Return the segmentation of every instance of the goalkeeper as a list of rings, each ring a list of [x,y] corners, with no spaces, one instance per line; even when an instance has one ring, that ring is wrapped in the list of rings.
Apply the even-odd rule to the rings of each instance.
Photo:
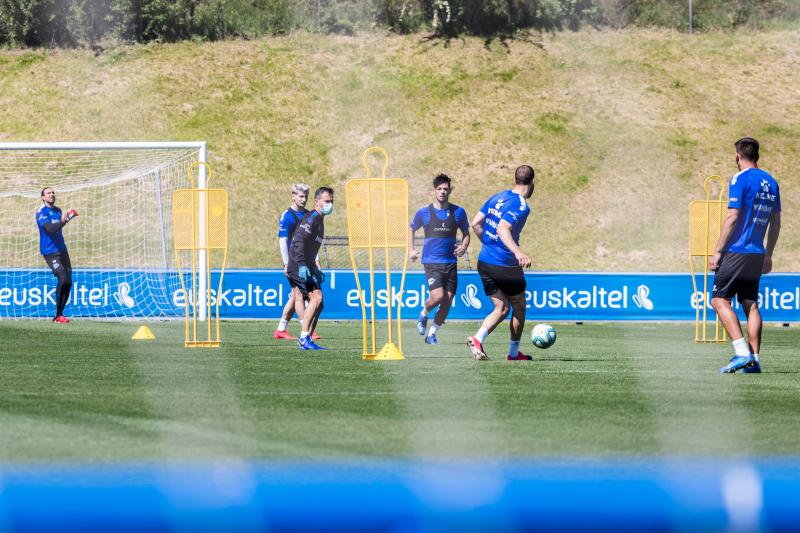
[[[40,252],[58,280],[56,292],[56,309],[54,322],[61,323],[69,323],[63,312],[70,295],[72,284],[72,271],[70,259],[62,233],[62,228],[73,218],[78,214],[73,208],[63,214],[60,208],[55,205],[55,191],[50,187],[46,187],[40,192],[43,204],[36,213],[36,220],[40,237]]]
[[[288,277],[293,288],[298,288],[307,303],[304,314],[303,325],[303,330],[297,342],[302,350],[322,350],[326,349],[315,344],[310,336],[310,332],[315,330],[317,322],[323,308],[323,297],[321,287],[325,279],[324,273],[316,266],[315,261],[324,237],[324,217],[330,215],[333,210],[333,189],[326,187],[320,187],[315,191],[314,200],[315,204],[313,210],[305,214],[294,233],[289,253],[289,260],[286,268]]]

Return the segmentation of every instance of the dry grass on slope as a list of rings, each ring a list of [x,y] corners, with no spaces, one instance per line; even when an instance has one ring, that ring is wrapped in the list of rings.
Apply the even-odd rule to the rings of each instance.
[[[786,216],[776,264],[780,270],[800,270],[800,244],[795,219],[798,179],[793,171],[800,157],[800,60],[797,31],[687,35],[657,31],[585,32],[538,36],[541,46],[527,39],[488,43],[472,38],[445,43],[416,36],[362,35],[355,37],[330,37],[300,33],[255,41],[121,47],[97,56],[85,51],[0,52],[0,140],[76,140],[207,139],[220,182],[233,197],[231,262],[236,266],[276,266],[279,260],[271,225],[288,202],[288,183],[333,184],[340,191],[347,178],[361,175],[360,153],[371,144],[385,145],[392,157],[390,174],[409,179],[413,206],[429,201],[430,179],[442,170],[456,179],[453,200],[474,213],[489,194],[507,186],[517,164],[532,163],[538,174],[533,216],[523,235],[523,245],[535,258],[536,269],[682,271],[686,265],[687,203],[702,193],[701,180],[708,175],[733,173],[732,142],[746,134],[762,140],[762,163],[781,182]],[[329,233],[344,233],[346,220],[341,208],[329,222]]]

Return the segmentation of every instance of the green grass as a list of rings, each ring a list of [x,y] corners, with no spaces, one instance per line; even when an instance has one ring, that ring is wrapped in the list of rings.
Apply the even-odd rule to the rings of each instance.
[[[439,334],[443,344],[435,348],[422,343],[409,322],[404,330],[407,361],[387,363],[360,360],[360,324],[349,322],[320,324],[328,352],[300,352],[292,342],[271,339],[272,323],[224,322],[222,349],[191,350],[182,348],[182,322],[152,322],[156,341],[129,340],[139,324],[77,321],[63,328],[45,321],[5,321],[0,324],[0,389],[0,460],[5,462],[98,461],[235,458],[304,459],[364,456],[465,458],[559,456],[604,457],[682,455],[715,456],[800,454],[800,428],[795,421],[800,408],[800,388],[794,355],[800,339],[797,328],[766,328],[763,375],[718,375],[716,369],[727,361],[729,346],[693,344],[691,325],[636,324],[558,325],[559,341],[545,352],[525,344],[538,360],[528,363],[503,361],[507,338],[504,327],[489,338],[490,362],[478,363],[469,358],[462,339],[476,327],[470,323],[448,323]]]

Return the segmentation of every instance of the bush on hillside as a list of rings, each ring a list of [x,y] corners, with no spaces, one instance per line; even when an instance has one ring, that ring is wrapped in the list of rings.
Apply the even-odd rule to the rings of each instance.
[[[430,31],[436,36],[451,37],[463,34],[484,35],[510,34],[520,29],[532,28],[541,30],[578,29],[582,24],[686,28],[688,17],[686,1],[646,0],[0,0],[0,43],[15,46],[62,46],[91,45],[103,39],[118,39],[134,42],[162,41],[171,42],[194,38],[214,40],[236,37],[248,38],[305,28],[311,31],[351,34],[361,29],[384,27],[399,33]],[[773,20],[800,20],[800,3],[795,0],[694,0],[694,26],[699,29],[727,29],[745,25],[760,25]]]

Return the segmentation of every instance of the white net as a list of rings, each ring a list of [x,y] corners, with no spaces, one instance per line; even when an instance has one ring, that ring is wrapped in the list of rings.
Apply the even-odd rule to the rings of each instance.
[[[39,251],[39,235],[35,215],[41,204],[41,189],[52,186],[56,194],[56,204],[64,212],[74,208],[80,214],[62,229],[73,268],[73,287],[65,312],[68,316],[91,317],[152,317],[181,315],[182,309],[172,300],[180,285],[175,268],[171,208],[173,190],[190,186],[187,170],[198,158],[200,148],[74,149],[9,149],[0,144],[0,209],[3,219],[0,229],[0,318],[52,317],[55,309],[56,280]]]

